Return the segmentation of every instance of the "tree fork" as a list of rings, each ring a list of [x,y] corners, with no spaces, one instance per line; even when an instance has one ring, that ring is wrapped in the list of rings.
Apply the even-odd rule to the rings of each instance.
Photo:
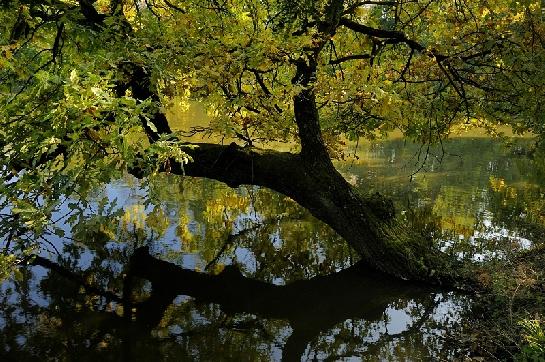
[[[306,55],[295,62],[296,72],[292,82],[304,87],[294,98],[294,114],[301,145],[301,153],[295,154],[241,147],[234,144],[228,145],[199,144],[197,148],[185,150],[195,161],[184,166],[172,161],[171,172],[183,175],[211,178],[227,183],[231,187],[247,184],[263,186],[279,192],[293,199],[319,219],[329,225],[351,245],[361,256],[364,262],[375,269],[400,278],[452,284],[452,277],[441,269],[441,258],[432,247],[432,243],[423,236],[413,232],[396,220],[393,203],[379,195],[363,196],[340,175],[333,165],[322,137],[318,111],[313,87],[316,80],[317,57],[323,46],[340,25],[343,1],[332,0],[327,9],[327,22],[322,26],[314,48],[307,49]],[[118,91],[130,88],[137,99],[160,101],[153,89],[149,75],[142,66],[131,63],[128,68],[129,82],[120,85]],[[166,116],[158,111],[151,121],[157,130],[156,133],[144,119],[143,128],[152,144],[162,135],[171,133]],[[85,11],[88,0],[80,0],[80,7],[86,19],[96,24],[103,24],[103,16],[97,17],[96,11]],[[142,176],[141,170],[132,170],[137,176]]]

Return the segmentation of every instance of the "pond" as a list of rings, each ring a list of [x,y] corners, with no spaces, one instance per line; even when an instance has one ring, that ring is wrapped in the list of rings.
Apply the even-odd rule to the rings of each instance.
[[[333,231],[285,196],[257,187],[242,187],[235,190],[215,181],[161,175],[142,182],[128,177],[96,190],[77,227],[69,228],[65,222],[78,203],[67,198],[57,222],[65,235],[48,237],[42,257],[55,261],[57,272],[39,265],[28,269],[0,286],[0,360],[92,360],[98,358],[117,360],[198,360],[272,361],[284,360],[354,361],[445,360],[463,352],[448,339],[465,323],[472,298],[446,290],[439,290],[394,280],[366,269],[351,249]],[[336,165],[346,179],[364,191],[380,191],[394,198],[398,215],[416,227],[432,231],[445,252],[476,262],[499,258],[542,241],[545,217],[545,168],[541,156],[531,152],[531,139],[509,139],[509,143],[482,137],[458,137],[430,150],[396,139],[363,143],[346,151],[351,156]],[[125,305],[118,297],[124,289],[131,290],[132,306]]]

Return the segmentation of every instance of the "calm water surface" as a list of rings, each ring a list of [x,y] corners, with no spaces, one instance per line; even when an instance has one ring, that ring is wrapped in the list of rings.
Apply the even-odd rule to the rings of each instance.
[[[255,187],[244,187],[234,190],[214,181],[165,176],[142,183],[128,177],[97,190],[83,216],[85,221],[71,229],[63,218],[57,223],[67,234],[62,238],[50,236],[48,249],[42,255],[81,275],[86,283],[121,295],[129,258],[137,247],[148,246],[152,255],[186,270],[183,278],[173,274],[163,275],[165,282],[183,289],[184,293],[176,296],[143,280],[134,280],[131,297],[147,313],[136,311],[130,321],[123,317],[123,304],[86,292],[79,284],[39,266],[0,286],[0,360],[164,360],[257,361],[282,360],[356,361],[445,360],[459,352],[447,339],[465,321],[463,317],[472,304],[469,298],[448,291],[425,288],[387,278],[366,269],[342,239],[292,201],[276,193]],[[511,145],[485,138],[457,138],[429,152],[397,139],[363,144],[348,151],[353,155],[337,165],[347,180],[363,190],[384,192],[394,198],[399,216],[416,227],[431,229],[444,252],[476,262],[502,257],[541,240],[545,216],[545,168],[540,154],[527,155],[532,141],[517,139]],[[68,199],[59,218],[73,210]]]

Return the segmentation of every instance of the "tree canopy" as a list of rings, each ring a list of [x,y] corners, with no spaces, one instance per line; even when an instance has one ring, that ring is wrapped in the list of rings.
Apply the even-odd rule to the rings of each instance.
[[[458,127],[482,126],[493,133],[498,125],[507,124],[517,132],[531,131],[540,137],[545,134],[542,105],[545,89],[545,31],[541,1],[529,0],[434,0],[359,1],[353,0],[239,0],[132,0],[7,0],[0,5],[0,143],[4,156],[0,161],[0,234],[3,244],[0,269],[6,271],[38,250],[43,233],[64,233],[52,224],[51,216],[70,195],[79,201],[69,203],[71,212],[65,221],[75,224],[83,215],[81,208],[92,188],[120,177],[125,171],[142,178],[165,172],[216,178],[233,186],[247,183],[271,187],[293,198],[339,231],[346,225],[332,220],[335,211],[324,211],[324,206],[347,208],[357,201],[373,207],[371,213],[357,211],[362,219],[389,219],[390,210],[370,194],[360,200],[339,182],[330,160],[342,156],[343,141],[377,137],[397,129],[406,137],[426,144],[439,143]],[[195,100],[204,105],[210,117],[209,124],[188,129],[172,129],[165,115],[175,102],[184,107]],[[191,143],[187,135],[215,134],[233,146]],[[303,188],[316,188],[323,183],[323,201],[299,194]],[[290,144],[291,153],[272,150],[278,142]],[[295,176],[287,171],[296,165],[305,164],[305,171]],[[397,229],[377,232],[376,238],[390,238]],[[311,182],[301,177],[318,169]],[[372,260],[365,246],[358,251]]]

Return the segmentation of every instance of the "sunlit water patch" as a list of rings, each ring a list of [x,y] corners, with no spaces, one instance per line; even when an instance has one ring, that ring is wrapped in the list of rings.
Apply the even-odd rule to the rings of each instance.
[[[426,157],[422,156],[420,146],[397,140],[360,145],[352,154],[358,156],[355,161],[339,164],[340,171],[361,189],[367,192],[381,192],[392,197],[400,214],[416,223],[433,223],[443,235],[436,235],[443,251],[457,253],[458,257],[481,261],[505,257],[505,253],[529,249],[535,241],[540,242],[545,219],[544,174],[545,166],[539,150],[530,152],[533,146],[532,139],[512,139],[510,146],[501,141],[485,138],[457,138],[447,141],[440,147],[432,147]]]

